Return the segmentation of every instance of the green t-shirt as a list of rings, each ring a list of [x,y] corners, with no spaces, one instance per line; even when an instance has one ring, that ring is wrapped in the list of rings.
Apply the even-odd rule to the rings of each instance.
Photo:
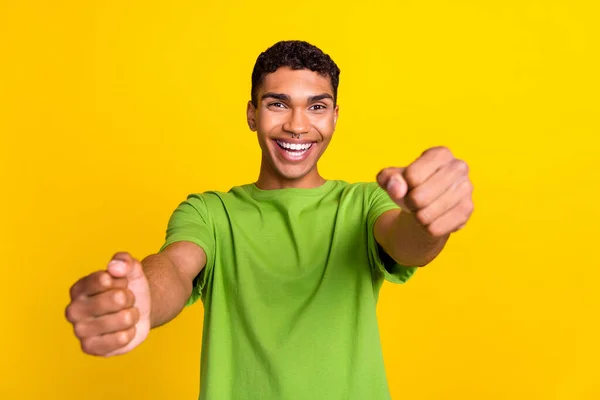
[[[320,400],[377,400],[390,398],[385,372],[376,315],[378,293],[384,279],[397,283],[405,282],[416,270],[395,264],[388,256],[381,254],[373,233],[375,221],[384,212],[398,207],[376,183],[351,184],[340,181],[328,181],[318,188],[263,190],[252,184],[232,188],[228,193],[212,192],[192,195],[175,210],[169,223],[165,246],[178,241],[191,241],[202,247],[207,255],[207,264],[197,278],[189,304],[201,298],[205,306],[201,362],[200,399],[215,400]]]

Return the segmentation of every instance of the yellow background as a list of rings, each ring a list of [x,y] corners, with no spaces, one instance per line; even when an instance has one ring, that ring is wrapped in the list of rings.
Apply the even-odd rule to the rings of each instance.
[[[546,1],[261,2],[29,1],[0,1],[0,180],[1,320],[0,399],[192,399],[197,396],[202,305],[191,307],[172,323],[151,333],[148,341],[130,355],[109,360],[84,356],[63,316],[70,285],[82,275],[102,268],[115,250],[127,250],[140,258],[160,248],[169,214],[188,193],[214,189],[222,190],[257,179],[260,151],[244,120],[255,56],[279,39],[305,39],[327,51],[341,67],[340,119],[335,137],[320,166],[325,177],[355,181],[372,180],[381,167],[407,164],[429,146],[444,144],[470,163],[475,187],[476,211],[468,228],[454,237],[443,255],[404,286],[384,285],[378,311],[389,381],[394,399],[600,399],[599,260],[599,93],[596,25],[599,15],[593,1]]]

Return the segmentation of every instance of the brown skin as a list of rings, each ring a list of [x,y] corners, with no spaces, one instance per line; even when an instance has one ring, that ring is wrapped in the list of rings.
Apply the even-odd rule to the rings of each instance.
[[[443,249],[451,233],[455,232],[464,227],[473,212],[472,190],[473,186],[468,174],[468,165],[463,161],[455,158],[448,148],[436,147],[426,151],[415,161],[405,168],[387,168],[378,173],[377,180],[380,185],[401,208],[384,213],[377,221],[374,228],[376,240],[389,255],[400,264],[408,266],[424,266],[433,260]]]
[[[66,318],[71,323],[85,353],[102,356],[111,356],[127,353],[144,341],[150,330],[173,319],[183,308],[192,291],[193,280],[206,265],[206,255],[202,248],[190,242],[179,242],[169,246],[159,254],[151,255],[140,262],[127,253],[117,253],[105,269],[84,277],[74,284],[70,293],[71,300],[66,309]],[[288,188],[315,188],[326,182],[318,172],[317,163],[331,141],[340,109],[333,102],[333,91],[329,79],[311,71],[281,68],[275,72],[266,76],[259,90],[257,108],[249,103],[247,109],[247,119],[250,129],[256,133],[262,152],[261,166],[257,186],[265,190]],[[408,266],[423,266],[435,258],[443,248],[450,234],[464,226],[473,211],[472,185],[468,177],[467,165],[453,156],[447,148],[434,148],[428,150],[414,162],[405,168],[386,168],[377,175],[378,182],[403,209],[385,212],[375,224],[375,237],[383,249],[399,263]],[[299,143],[314,143],[306,159],[299,161],[286,160],[276,146],[275,139]],[[301,139],[291,139],[292,134],[301,134]]]
[[[83,351],[88,354],[107,357],[127,353],[145,340],[151,328],[157,327],[173,319],[183,308],[192,291],[192,283],[194,278],[206,264],[206,256],[202,248],[191,242],[179,242],[171,245],[159,254],[152,255],[140,262],[127,253],[116,253],[105,270],[95,272],[77,281],[72,287],[70,293],[71,300],[66,309],[66,319],[73,324],[75,335],[79,340]]]
[[[262,157],[259,177],[256,184],[260,189],[305,188],[318,187],[326,181],[318,173],[317,162],[329,144],[334,133],[339,112],[339,107],[333,103],[333,91],[329,77],[325,77],[309,70],[294,70],[287,68],[280,68],[275,72],[267,75],[258,91],[258,103],[256,108],[249,102],[247,108],[247,121],[251,130],[256,132],[259,144],[262,150]],[[279,156],[275,139],[279,139],[297,143],[314,142],[309,157],[302,162],[290,162]],[[280,99],[271,97],[266,94],[284,95],[289,99]],[[291,139],[292,133],[301,134],[301,139]],[[310,99],[326,94],[330,98],[321,98],[316,101]]]

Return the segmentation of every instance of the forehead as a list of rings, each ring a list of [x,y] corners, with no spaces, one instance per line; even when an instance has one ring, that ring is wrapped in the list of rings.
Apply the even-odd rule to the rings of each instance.
[[[293,70],[287,67],[282,67],[275,71],[265,76],[258,93],[274,92],[287,94],[291,96],[306,96],[325,93],[330,93],[333,97],[333,91],[330,78],[329,76],[323,76],[313,71],[305,69],[297,70]]]

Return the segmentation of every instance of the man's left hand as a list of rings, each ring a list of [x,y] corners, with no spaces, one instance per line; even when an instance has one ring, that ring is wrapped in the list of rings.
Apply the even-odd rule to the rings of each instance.
[[[444,147],[435,147],[425,151],[419,158],[407,167],[399,168],[393,167],[382,170],[377,176],[378,183],[403,210],[412,213],[416,221],[433,237],[443,237],[464,227],[473,212],[473,205],[472,196],[473,186],[468,174],[469,170],[467,163],[454,157],[450,150]]]

